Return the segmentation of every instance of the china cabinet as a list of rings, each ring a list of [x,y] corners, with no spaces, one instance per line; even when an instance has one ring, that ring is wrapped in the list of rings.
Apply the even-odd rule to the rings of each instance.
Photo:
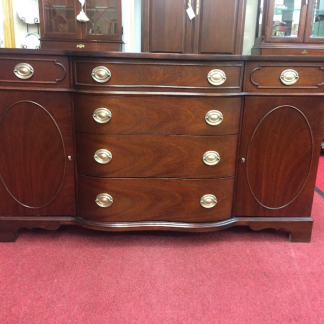
[[[72,50],[121,51],[122,39],[121,6],[121,0],[39,0],[41,40],[41,49],[65,49]]]
[[[260,49],[262,54],[268,54],[309,55],[324,55],[324,0],[264,0],[263,7],[263,14],[262,35],[261,39],[257,39],[255,47],[252,51],[255,55]]]
[[[186,1],[182,0],[142,0],[142,52],[149,52],[190,53],[196,53],[237,54],[241,54],[243,38],[245,8],[246,0],[190,0]],[[194,17],[189,17],[188,9],[190,10]]]

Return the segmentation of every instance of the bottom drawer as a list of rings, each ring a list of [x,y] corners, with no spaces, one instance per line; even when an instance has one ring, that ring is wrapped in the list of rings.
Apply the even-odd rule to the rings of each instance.
[[[162,179],[108,179],[79,176],[78,185],[78,197],[79,215],[84,219],[107,222],[126,221],[124,222],[152,220],[169,221],[194,222],[205,222],[223,220],[231,216],[234,178],[207,180]],[[97,204],[104,204],[106,200],[95,201],[99,194],[108,194],[113,198],[113,203],[108,207],[101,207]],[[206,195],[212,195],[216,197],[217,201],[216,205],[212,207],[214,201],[209,199],[201,200]],[[208,208],[202,206],[203,201]]]

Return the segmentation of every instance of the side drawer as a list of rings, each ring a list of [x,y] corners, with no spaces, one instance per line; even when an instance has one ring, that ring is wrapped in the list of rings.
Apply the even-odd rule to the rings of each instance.
[[[202,180],[164,179],[103,179],[80,176],[78,184],[78,195],[79,213],[80,217],[90,220],[105,222],[125,222],[150,220],[192,222],[202,222],[223,220],[230,218],[231,214],[234,179]],[[111,207],[101,207],[97,204],[96,199],[101,199],[99,195],[105,193],[109,194],[113,200]],[[201,199],[206,195],[212,195],[216,197],[217,203],[213,208],[204,208],[201,204]]]
[[[77,133],[77,148],[78,170],[79,174],[102,177],[172,177],[195,178],[207,178],[226,177],[234,175],[236,157],[237,141],[237,135],[219,136],[180,136],[146,135],[128,136],[112,135],[106,136],[102,135]],[[207,165],[203,160],[204,155],[206,162],[214,165]],[[110,152],[112,158],[107,159]],[[99,150],[108,150],[106,153]]]
[[[163,91],[177,90],[185,90],[194,89],[228,92],[241,92],[243,73],[243,62],[236,62],[198,63],[196,62],[147,60],[143,59],[135,60],[112,59],[108,60],[90,60],[86,58],[82,59],[81,58],[74,61],[74,78],[76,87],[80,86],[101,87],[114,89],[121,88],[123,89],[128,88],[140,90],[147,89]],[[208,81],[208,75],[212,76],[213,84]],[[99,67],[99,74],[95,72]],[[105,72],[106,68],[109,72]]]
[[[69,66],[68,57],[42,56],[38,55],[32,56],[24,55],[26,56],[20,56],[18,55],[14,57],[0,56],[0,68],[1,72],[0,81],[0,85],[6,86],[25,87],[39,87],[70,88]]]
[[[299,92],[303,90],[309,92],[322,92],[324,83],[324,68],[322,63],[286,63],[264,62],[249,62],[247,65],[244,89],[244,91],[251,92]]]
[[[192,98],[188,97],[166,96],[96,96],[76,94],[74,99],[76,130],[82,132],[116,134],[165,134],[194,135],[216,135],[237,134],[239,131],[239,127],[241,108],[241,98],[214,98],[198,97]],[[99,116],[102,111],[100,108],[104,108],[104,114],[111,113],[111,118],[107,119],[106,115]]]

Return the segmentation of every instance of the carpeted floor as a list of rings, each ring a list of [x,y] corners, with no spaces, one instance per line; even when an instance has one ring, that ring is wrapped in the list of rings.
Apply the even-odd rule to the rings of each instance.
[[[200,324],[218,323],[225,324],[273,323],[315,324],[324,323],[324,256],[324,198],[315,192],[313,209],[314,227],[311,243],[289,243],[286,233],[269,230],[254,232],[246,228],[233,228],[221,232],[197,234],[183,233],[104,233],[65,226],[55,233],[41,230],[24,231],[20,234],[16,243],[0,244],[0,324],[66,324],[73,323],[106,324],[128,324],[132,323],[151,324],[195,323]]]

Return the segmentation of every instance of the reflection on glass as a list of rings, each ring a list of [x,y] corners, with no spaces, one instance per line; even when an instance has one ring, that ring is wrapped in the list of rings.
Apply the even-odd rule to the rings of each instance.
[[[86,0],[86,14],[90,20],[87,24],[87,33],[95,35],[117,35],[117,0]]]
[[[272,36],[277,37],[297,37],[298,35],[299,26],[301,10],[302,0],[275,0],[275,5],[273,19],[272,32]]]
[[[259,21],[257,28],[258,28],[257,32],[257,36],[260,37],[261,37],[262,33],[262,25],[263,21],[262,23],[263,15],[263,0],[260,0],[259,15],[258,23]]]
[[[315,0],[314,2],[313,13],[312,22],[311,35],[309,36],[316,38],[323,38],[324,36],[324,1],[319,0]]]
[[[75,13],[73,0],[60,0],[50,1],[50,0],[44,3],[44,12],[45,30],[46,32],[65,33],[75,33]]]

